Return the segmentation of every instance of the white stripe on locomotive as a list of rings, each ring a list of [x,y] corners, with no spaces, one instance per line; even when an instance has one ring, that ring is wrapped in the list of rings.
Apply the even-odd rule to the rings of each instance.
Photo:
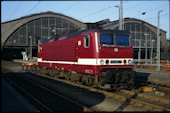
[[[121,59],[113,58],[96,58],[98,59],[94,58],[80,58],[79,57],[78,62],[74,62],[64,61],[50,61],[42,60],[42,58],[38,58],[38,62],[49,63],[53,63],[66,64],[70,64],[85,65],[101,65],[100,61],[103,60],[104,62],[103,66],[104,65],[131,65],[133,64],[133,59],[131,58],[119,58]],[[106,60],[109,60],[109,63],[107,64],[106,64]],[[126,60],[126,63],[124,63],[124,60]],[[117,61],[121,61],[118,63],[115,61]],[[117,63],[111,63],[112,62],[116,62]],[[131,61],[130,63],[128,62]]]

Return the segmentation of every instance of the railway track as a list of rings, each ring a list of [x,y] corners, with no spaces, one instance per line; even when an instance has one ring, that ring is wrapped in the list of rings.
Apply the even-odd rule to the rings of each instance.
[[[131,91],[122,89],[118,89],[118,87],[115,92],[117,94],[125,96],[128,98],[130,98],[134,99],[138,101],[142,101],[147,103],[149,103],[145,105],[152,104],[154,105],[150,105],[148,106],[153,106],[154,108],[154,106],[162,109],[163,111],[164,107],[166,109],[167,107],[167,111],[170,107],[169,108],[170,102],[170,98],[168,99],[169,98],[164,98],[153,96],[154,94],[152,93],[154,92],[150,93],[152,95],[148,95],[150,94],[148,92],[143,94],[143,92],[139,91],[135,90],[137,91]]]
[[[30,80],[28,78],[24,78],[21,76],[13,75],[10,75],[6,76],[1,76],[7,81],[21,93],[33,104],[35,105],[40,112],[53,112],[58,111],[65,112],[69,111],[76,112],[88,111],[92,112],[95,111],[91,109],[70,99],[48,88]]]
[[[146,110],[147,111],[170,111],[170,106],[169,108],[170,103],[170,99],[161,98],[153,96],[154,95],[148,95],[140,93],[142,92],[136,91],[131,91],[117,88],[115,92],[107,91],[99,89],[92,87],[87,86],[72,82],[62,79],[57,78],[44,74],[39,74],[34,72],[30,72],[37,75],[48,78],[62,82],[73,85],[74,86],[90,90],[96,92],[101,93],[105,95],[110,96],[112,98],[116,98],[125,102],[126,103],[122,105],[122,107],[130,104],[137,106],[135,105],[142,107],[145,112],[145,108]],[[159,89],[161,89],[163,91],[169,91],[169,89],[163,90],[158,86],[152,85],[152,87]],[[92,108],[90,108],[97,111],[101,111]],[[119,112],[119,109],[118,110]]]
[[[156,93],[159,92],[157,93],[162,92],[162,95],[164,95],[164,93],[168,95],[168,96],[170,100],[170,95],[169,97],[170,93],[170,85],[169,84],[165,84],[156,82],[146,81],[138,79],[134,80],[136,81],[136,87],[145,86],[151,87]]]
[[[166,91],[166,88],[170,88],[170,84],[166,84],[157,82],[150,81],[139,79],[135,79],[136,82],[135,83],[142,85],[146,85],[150,86],[148,85],[153,86],[162,87],[162,90],[164,87]]]
[[[93,91],[105,94],[106,95],[108,95],[114,98],[116,98],[120,99],[124,101],[126,101],[127,104],[131,104],[141,106],[144,108],[146,107],[147,109],[149,106],[149,110],[158,111],[170,111],[170,98],[164,99],[166,98],[161,98],[154,96],[143,94],[140,92],[136,92],[122,89],[118,89],[118,87],[115,92],[107,91],[103,90],[88,86],[83,85],[76,83],[68,81],[63,79],[55,78],[54,77],[43,74],[36,74],[38,75],[49,78],[55,80],[70,84],[75,86],[87,89]]]

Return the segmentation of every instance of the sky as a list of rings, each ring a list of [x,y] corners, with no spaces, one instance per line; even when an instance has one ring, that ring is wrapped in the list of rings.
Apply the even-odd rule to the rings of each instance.
[[[100,21],[105,19],[109,19],[110,21],[114,21],[119,19],[119,9],[114,6],[119,5],[120,5],[120,1],[116,0],[111,1],[107,0],[109,1],[2,1],[1,4],[1,23],[15,19],[32,14],[50,11],[63,14],[67,16],[69,16],[78,20],[86,23],[89,22],[95,22]],[[170,27],[169,29],[170,24],[169,19],[170,15],[169,12],[170,8],[170,4],[169,0],[151,0],[149,1],[145,0],[139,1],[127,0],[123,0],[123,18],[129,17],[139,19],[147,22],[157,27],[158,23],[158,11],[160,10],[164,11],[160,13],[160,29],[161,29],[167,32],[167,39],[170,40]],[[145,15],[142,15],[143,12],[146,12]]]

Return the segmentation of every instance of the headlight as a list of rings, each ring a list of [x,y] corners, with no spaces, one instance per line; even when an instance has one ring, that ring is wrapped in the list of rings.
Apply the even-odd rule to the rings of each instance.
[[[129,65],[130,64],[133,64],[133,61],[132,60],[128,60]]]
[[[104,64],[104,60],[100,60],[100,64],[103,65]]]

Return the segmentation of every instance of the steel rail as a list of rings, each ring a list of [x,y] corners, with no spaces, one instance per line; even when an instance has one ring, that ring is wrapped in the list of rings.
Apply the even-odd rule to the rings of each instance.
[[[156,105],[145,102],[131,98],[117,94],[114,94],[116,93],[106,91],[92,87],[87,86],[79,84],[69,81],[60,79],[45,75],[46,74],[40,74],[32,72],[30,72],[35,74],[41,76],[55,80],[65,83],[73,85],[79,87],[90,90],[95,92],[102,93],[106,95],[107,95],[118,98],[118,99],[127,100],[131,101],[133,103],[137,103],[149,106],[153,108],[157,108],[162,110],[165,111],[170,111],[170,109],[166,108]]]
[[[53,91],[48,88],[41,85],[30,80],[26,78],[23,78],[22,76],[22,78],[18,76],[16,76],[22,79],[24,79],[29,82],[40,87],[45,90],[54,94],[57,96],[58,96],[65,99],[66,100],[79,106],[83,107],[85,110],[95,112],[95,111],[87,107],[72,100],[58,93]]]
[[[170,88],[170,84],[166,84],[157,82],[149,81],[139,79],[135,79],[135,81],[140,81],[141,83],[154,84],[158,86],[161,86]]]
[[[53,111],[42,103],[34,97],[31,95],[26,91],[15,83],[7,77],[5,76],[1,76],[7,80],[12,84],[18,89],[24,93],[36,102],[41,106],[47,110],[47,111],[52,112],[53,112]]]
[[[161,102],[166,104],[170,104],[170,100],[165,99],[153,96],[143,94],[132,91],[124,90],[125,89],[116,88],[116,90],[117,90],[124,93],[132,95],[137,95],[135,96],[142,97],[148,99],[153,99],[151,100]]]
[[[167,92],[169,92],[170,94],[170,88],[160,86],[154,85],[152,85],[148,84],[148,86],[152,87],[154,90],[154,88],[160,91]]]
[[[134,81],[139,81],[135,83],[139,84],[141,83],[141,85],[143,83],[145,85],[150,86],[154,88],[155,88],[168,92],[170,92],[170,84],[166,84],[155,82],[148,81],[148,82],[144,80],[137,79]],[[140,82],[140,83],[139,83],[139,82]]]

